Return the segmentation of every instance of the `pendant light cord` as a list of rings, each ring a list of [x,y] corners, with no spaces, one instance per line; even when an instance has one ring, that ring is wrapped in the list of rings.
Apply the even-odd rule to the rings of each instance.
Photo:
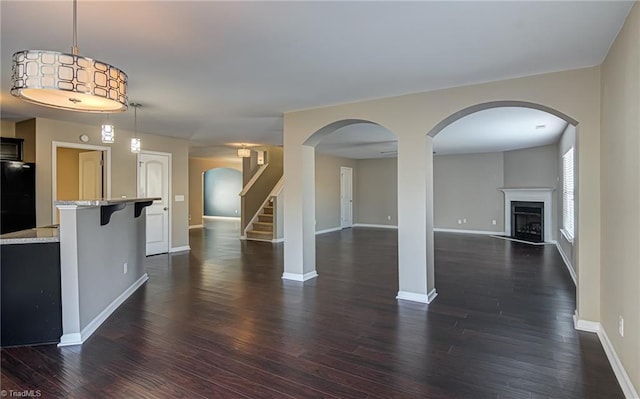
[[[78,55],[77,36],[77,0],[73,0],[73,44],[72,51],[73,55]]]
[[[134,105],[134,137],[137,138],[137,111],[138,105]]]

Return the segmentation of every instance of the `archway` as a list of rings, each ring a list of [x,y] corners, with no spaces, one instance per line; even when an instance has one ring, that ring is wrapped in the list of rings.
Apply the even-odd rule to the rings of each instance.
[[[289,179],[293,178],[298,179],[302,182],[302,193],[285,189],[285,202],[289,209],[293,208],[291,203],[298,202],[302,212],[290,212],[285,219],[285,269],[282,277],[286,280],[305,281],[317,276],[315,255],[316,249],[315,237],[316,229],[316,147],[323,139],[341,129],[360,124],[367,125],[386,130],[389,134],[395,138],[395,134],[390,130],[374,121],[359,119],[344,119],[329,124],[317,130],[304,141],[297,146],[300,151],[296,151],[296,160],[291,157],[285,159],[285,172]],[[295,168],[287,169],[287,163],[299,165]],[[302,224],[302,235],[294,232]],[[295,264],[287,259],[300,259]],[[287,144],[285,139],[285,149]]]
[[[490,161],[495,157],[505,164],[490,165],[491,170],[501,169],[500,173],[504,172],[499,182],[486,180],[485,195],[490,197],[494,204],[499,202],[500,208],[498,215],[494,214],[484,219],[483,225],[470,227],[466,225],[454,226],[442,226],[442,222],[434,223],[434,227],[438,230],[483,234],[501,234],[512,235],[511,204],[515,201],[535,201],[544,202],[544,216],[540,234],[544,242],[556,244],[573,280],[577,284],[576,274],[578,259],[574,246],[577,241],[577,228],[572,230],[570,234],[564,234],[563,218],[569,211],[571,221],[577,220],[578,196],[572,197],[570,208],[563,199],[568,193],[564,190],[563,157],[577,145],[575,138],[577,121],[564,113],[541,104],[519,101],[494,101],[470,106],[450,115],[437,124],[428,132],[427,137],[434,145],[434,151],[438,149],[436,136],[453,125],[481,114],[498,114],[490,111],[500,108],[504,109],[505,116],[514,110],[521,109],[535,110],[540,112],[523,112],[528,115],[543,114],[549,116],[548,120],[559,121],[553,126],[555,143],[545,142],[544,154],[556,164],[544,176],[537,178],[517,172],[518,168],[512,168],[507,175],[508,165],[517,166],[517,159],[526,164],[525,154],[540,154],[543,150],[534,145],[498,150],[494,153],[487,152],[480,156],[476,152],[475,157]],[[442,180],[442,169],[445,162],[440,158],[441,165],[437,168],[433,158],[429,166],[428,182],[435,193],[437,189],[435,173]],[[471,163],[472,153],[462,151],[457,155],[448,158],[446,165],[451,170],[451,161],[465,159]],[[436,200],[432,202],[426,213],[443,218],[435,209]],[[571,177],[577,181],[577,166],[571,164]],[[480,159],[476,159],[474,174],[482,173],[479,166]],[[486,200],[481,193],[475,193],[474,200]],[[470,193],[460,190],[455,194],[469,197]],[[544,125],[530,126],[530,130],[541,128],[545,129]],[[523,182],[514,183],[515,177],[519,177]],[[428,231],[429,238],[433,240],[433,231]],[[474,183],[483,178],[475,175]],[[573,195],[573,183],[571,183],[571,195]],[[548,200],[542,200],[543,196],[548,196]],[[456,222],[461,225],[461,218]],[[491,218],[495,227],[491,226]],[[452,216],[450,211],[448,217]]]

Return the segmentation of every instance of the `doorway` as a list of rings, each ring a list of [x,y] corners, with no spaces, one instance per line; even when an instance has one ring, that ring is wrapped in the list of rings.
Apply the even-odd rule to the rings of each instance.
[[[347,228],[352,227],[353,223],[353,171],[351,167],[346,167],[342,166],[340,169],[340,178],[341,218],[341,228]]]
[[[52,142],[52,223],[57,224],[59,219],[57,207],[53,204],[59,200],[71,200],[111,198],[110,163],[112,150],[108,147],[60,142]]]
[[[161,199],[153,201],[152,205],[146,208],[146,256],[169,252],[170,244],[171,208],[170,174],[171,166],[171,154],[167,153],[143,151],[137,155],[138,168],[137,179],[137,196],[142,198],[157,197]]]

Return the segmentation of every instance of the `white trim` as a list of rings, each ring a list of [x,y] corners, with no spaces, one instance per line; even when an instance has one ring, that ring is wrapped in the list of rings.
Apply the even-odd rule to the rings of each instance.
[[[428,304],[429,302],[429,295],[422,294],[404,291],[398,291],[396,298],[396,299],[409,301]],[[434,292],[434,290],[431,291]]]
[[[240,217],[235,217],[217,216],[207,216],[206,215],[202,216],[203,219],[216,220],[235,220],[239,221],[240,219]]]
[[[438,295],[435,288],[433,288],[427,295],[427,303],[431,303],[437,296]]]
[[[73,333],[69,334],[65,334],[60,337],[60,341],[57,345],[57,347],[62,347],[67,346],[78,345],[82,344],[81,334],[79,333]]]
[[[569,243],[573,244],[574,242],[574,237],[573,237],[563,228],[561,229],[560,230],[561,233]]]
[[[620,386],[624,394],[626,399],[638,399],[640,397],[635,389],[631,380],[620,360],[604,328],[600,328],[598,332],[598,336]]]
[[[315,232],[315,235],[320,235],[328,233],[338,231],[340,231],[344,228],[340,227],[335,227],[333,228],[332,228],[321,230]]]
[[[391,225],[373,224],[356,223],[352,225],[352,227],[356,227],[375,228],[379,228],[394,229],[398,229],[398,226],[396,225]]]
[[[316,278],[318,275],[316,271],[312,271],[304,274],[290,273],[284,272],[282,276],[283,281],[284,280],[290,280],[295,281],[304,282],[313,278]]]
[[[189,229],[203,228],[204,227],[203,224],[198,224],[200,225],[189,225]]]
[[[187,246],[183,246],[171,248],[169,252],[172,253],[179,252],[190,251],[191,249],[189,245],[185,245]]]
[[[556,246],[561,257],[575,285],[577,286],[577,277],[574,269],[566,254],[559,243],[560,242],[556,242]]]
[[[269,164],[267,163],[262,165],[261,165],[259,169],[258,170],[247,183],[239,194],[241,196],[245,196],[247,193],[255,183],[260,176],[264,173]]]
[[[64,346],[77,345],[84,343],[100,326],[124,301],[149,279],[148,274],[145,273],[127,289],[123,292],[110,304],[91,321],[87,325],[80,333],[66,334],[61,337],[58,347]]]
[[[637,391],[636,391],[630,378],[618,356],[616,351],[601,323],[587,320],[580,320],[576,310],[574,317],[574,323],[576,330],[597,333],[598,337],[616,377],[619,384],[624,394],[626,399],[636,399],[640,398]]]
[[[489,235],[504,235],[504,232],[493,231],[473,230],[454,229],[446,228],[434,228],[433,231],[436,232],[442,232],[455,233],[466,234]]]
[[[274,243],[280,243],[284,242],[284,238],[278,238],[271,241]]]
[[[57,150],[59,147],[91,150],[96,151],[101,151],[105,154],[104,167],[104,185],[106,182],[106,189],[105,198],[111,198],[111,147],[105,146],[98,146],[94,145],[73,143],[56,141],[52,141],[52,151],[51,166],[52,180],[51,189],[52,199],[52,217],[51,215],[52,224],[57,224],[58,222],[55,202],[57,198]]]

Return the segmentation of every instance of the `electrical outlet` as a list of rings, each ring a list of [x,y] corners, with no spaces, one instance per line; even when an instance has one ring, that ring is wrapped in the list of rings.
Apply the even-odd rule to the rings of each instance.
[[[127,274],[128,270],[128,263],[125,262],[123,265],[123,274]]]
[[[460,226],[462,224],[462,220],[460,219],[458,219],[457,222]]]
[[[463,224],[466,224],[467,223],[467,219],[465,217],[463,220]]]
[[[492,220],[492,225],[496,225],[497,223],[497,221],[496,220]]]
[[[620,314],[619,319],[619,333],[621,337],[624,337],[624,320],[622,316]]]
[[[391,216],[390,215],[386,218],[390,221],[391,220]]]

